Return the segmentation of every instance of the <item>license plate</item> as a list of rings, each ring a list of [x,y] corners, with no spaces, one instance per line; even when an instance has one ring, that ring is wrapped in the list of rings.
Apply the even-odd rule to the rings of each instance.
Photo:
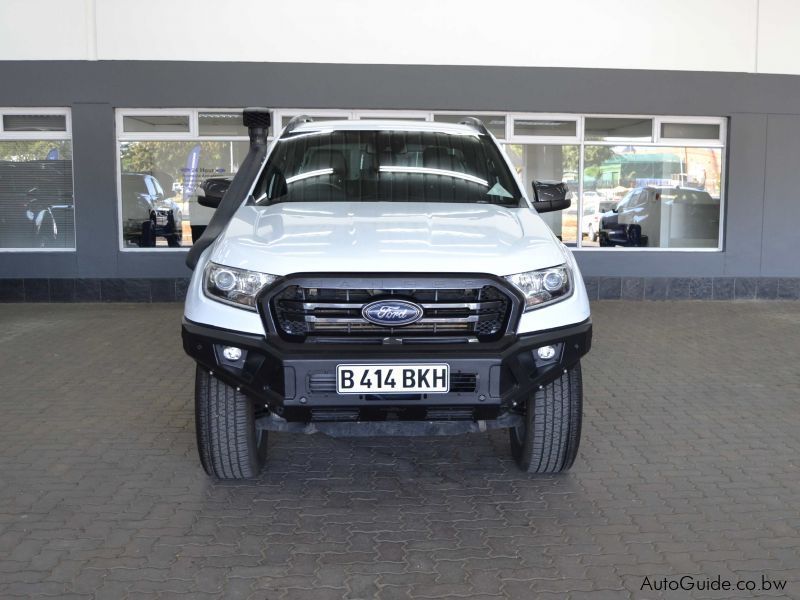
[[[336,371],[336,386],[338,394],[384,394],[418,392],[416,393],[447,393],[449,389],[449,365],[445,364],[355,364],[351,365],[338,365]]]

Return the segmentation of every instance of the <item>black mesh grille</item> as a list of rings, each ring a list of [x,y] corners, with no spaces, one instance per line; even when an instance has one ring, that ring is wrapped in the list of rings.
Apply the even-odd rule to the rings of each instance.
[[[392,288],[372,289],[344,289],[290,285],[271,297],[269,304],[277,331],[286,340],[301,342],[311,339],[330,342],[376,341],[389,337],[418,342],[477,341],[491,341],[503,336],[512,308],[512,302],[508,295],[493,285],[463,289],[396,289]],[[376,325],[363,318],[362,309],[365,304],[382,299],[407,300],[422,305],[423,313],[421,320],[409,325],[394,327]]]

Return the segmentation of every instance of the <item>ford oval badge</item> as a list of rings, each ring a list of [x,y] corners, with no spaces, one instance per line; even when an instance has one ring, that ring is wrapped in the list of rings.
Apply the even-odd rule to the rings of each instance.
[[[392,327],[408,325],[417,321],[423,317],[423,308],[417,304],[403,300],[379,300],[365,305],[362,309],[362,314],[363,318],[372,323],[383,326]]]

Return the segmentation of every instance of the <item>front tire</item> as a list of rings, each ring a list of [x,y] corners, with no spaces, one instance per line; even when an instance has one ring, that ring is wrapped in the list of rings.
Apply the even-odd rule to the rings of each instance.
[[[256,428],[253,402],[235,388],[217,379],[206,370],[198,366],[196,372],[195,400],[196,412],[196,433],[198,450],[202,466],[208,475],[224,480],[248,479],[255,477],[261,472],[266,458],[267,442],[267,431]]]
[[[569,469],[575,460],[580,442],[583,392],[580,362],[555,381],[536,391],[533,397],[528,400],[523,425],[509,430],[510,436],[511,453],[520,469],[529,473],[560,473]]]

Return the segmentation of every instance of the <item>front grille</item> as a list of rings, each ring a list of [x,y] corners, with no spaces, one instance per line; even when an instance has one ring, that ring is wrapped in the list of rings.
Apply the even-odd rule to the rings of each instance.
[[[477,389],[477,375],[474,373],[450,372],[450,393],[474,393]],[[311,393],[336,393],[336,382],[334,373],[314,373],[308,377],[308,388]]]
[[[313,341],[336,343],[370,342],[381,343],[387,340],[424,343],[455,342],[483,342],[498,339],[505,331],[512,309],[512,301],[509,295],[494,285],[486,284],[475,288],[417,289],[383,288],[377,289],[359,288],[314,287],[299,285],[288,285],[270,298],[269,305],[278,334],[285,339],[298,342]],[[382,299],[405,300],[417,303],[424,309],[421,320],[409,325],[390,327],[373,324],[362,317],[362,309],[365,304]]]

